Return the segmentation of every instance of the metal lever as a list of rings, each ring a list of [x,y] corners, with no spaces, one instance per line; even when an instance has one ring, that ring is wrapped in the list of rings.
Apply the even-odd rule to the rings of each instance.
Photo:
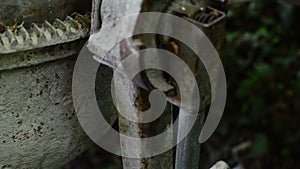
[[[200,153],[200,143],[199,145],[198,140],[204,121],[206,108],[209,104],[210,100],[210,86],[205,84],[209,81],[207,77],[205,79],[206,74],[205,70],[203,66],[196,66],[198,61],[194,60],[195,56],[190,50],[181,43],[177,43],[178,47],[181,51],[180,52],[180,57],[187,62],[189,66],[194,74],[199,84],[201,81],[200,96],[207,96],[201,99],[201,106],[197,116],[197,119],[192,129],[188,135],[177,145],[176,156],[175,169],[199,169]],[[184,1],[180,2],[174,2],[168,13],[174,14],[187,20],[194,24],[202,30],[211,41],[214,45],[219,50],[223,40],[224,35],[224,31],[226,12],[227,1],[207,1],[207,4],[201,3],[200,2],[198,6]],[[179,115],[178,138],[181,136],[185,126],[189,125],[190,121],[188,117],[182,116]],[[166,38],[162,41],[167,42],[176,41],[169,38]]]

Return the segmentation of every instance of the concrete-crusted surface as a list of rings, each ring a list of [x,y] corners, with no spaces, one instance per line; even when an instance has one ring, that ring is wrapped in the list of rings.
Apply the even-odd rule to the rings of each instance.
[[[71,80],[73,67],[76,57],[71,57],[35,66],[9,70],[4,70],[0,71],[0,129],[0,168],[4,169],[9,168],[28,168],[32,169],[39,168],[54,168],[73,158],[85,149],[88,140],[77,121],[72,102],[71,91]]]
[[[17,53],[0,55],[0,156],[0,169],[55,169],[77,156],[88,147],[91,142],[82,129],[77,119],[74,109],[72,99],[72,78],[74,65],[78,54],[85,40],[79,40],[71,43]],[[107,88],[111,84],[112,69],[100,66],[96,82],[98,84],[96,88],[98,106],[105,105],[106,119],[111,125],[116,119],[116,115],[112,115],[114,106],[108,105],[110,92]]]

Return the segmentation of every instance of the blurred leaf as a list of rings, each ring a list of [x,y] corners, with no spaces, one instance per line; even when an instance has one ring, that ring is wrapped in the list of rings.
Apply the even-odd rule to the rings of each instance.
[[[251,149],[251,151],[255,154],[262,155],[266,154],[269,150],[269,142],[265,135],[261,134],[257,134],[254,139]]]

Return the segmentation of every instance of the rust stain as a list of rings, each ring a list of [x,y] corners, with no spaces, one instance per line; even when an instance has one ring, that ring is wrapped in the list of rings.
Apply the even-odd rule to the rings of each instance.
[[[37,12],[37,9],[33,7],[29,7],[27,10],[28,14],[33,14]]]
[[[138,92],[138,93],[135,99],[135,105],[139,111],[145,111],[149,109],[151,105],[150,104],[149,99],[148,101],[149,94],[150,93],[141,89]]]
[[[5,32],[7,28],[5,24],[1,22],[0,23],[0,33],[4,33]]]
[[[62,5],[60,7],[61,10],[65,10],[66,9],[68,5],[66,0],[63,0]]]
[[[141,162],[143,165],[144,166],[140,169],[148,169],[149,165],[149,163],[146,158],[142,158],[141,161]]]
[[[150,104],[149,99],[148,101],[149,96],[149,92],[141,89],[139,89],[135,98],[135,102],[134,102],[137,109],[139,110],[138,115],[139,120],[142,121],[143,117],[143,112],[149,109],[151,105]],[[143,123],[139,123],[138,126],[140,130],[139,131],[139,135],[141,138],[145,138],[146,137],[144,129],[144,127]]]

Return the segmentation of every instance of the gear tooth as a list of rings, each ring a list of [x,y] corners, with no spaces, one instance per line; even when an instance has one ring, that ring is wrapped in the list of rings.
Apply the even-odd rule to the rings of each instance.
[[[0,47],[4,46],[3,42],[2,41],[2,37],[0,33]]]
[[[45,21],[44,24],[44,29],[48,31],[48,33],[49,31],[51,35],[54,39],[55,38],[59,36],[57,31],[56,28],[47,21]]]
[[[22,36],[18,35],[16,35],[15,38],[16,40],[14,44],[12,45],[23,45],[24,44],[24,40]]]
[[[1,41],[3,45],[4,48],[10,48],[11,47],[11,43],[10,43],[8,38],[4,35],[1,36]]]
[[[56,34],[56,30],[54,26],[52,25],[47,21],[45,21],[44,24],[44,28],[50,32],[54,34],[55,32]]]
[[[5,44],[3,40],[1,34],[0,36],[0,44],[2,48],[3,46],[4,48]]]
[[[0,33],[0,53],[10,53],[18,51],[22,51],[54,45],[65,43],[79,39],[88,36],[90,26],[87,25],[89,21],[87,16],[83,16],[78,14],[74,14],[74,18],[67,16],[65,21],[59,20],[61,19],[56,19],[52,24],[47,21],[44,22],[42,26],[39,26],[34,22],[31,27],[27,29],[21,25],[16,29],[8,27],[3,33]]]
[[[8,39],[11,44],[15,39],[14,34],[11,29],[8,28],[7,30],[6,28],[5,35]]]
[[[42,30],[41,29],[37,24],[33,23],[31,29],[34,34],[38,37],[42,37]]]
[[[80,23],[81,24],[85,26],[83,27],[90,27],[91,23],[91,20],[87,17],[77,13],[75,15],[75,19],[79,21]]]
[[[26,27],[21,26],[18,30],[17,33],[22,36],[25,41],[31,38],[30,37],[30,36],[28,32],[25,28]]]
[[[38,43],[38,39],[41,35],[41,31],[39,27],[34,23],[33,23],[30,29],[30,36],[32,44],[33,45],[37,45]]]
[[[55,19],[54,23],[53,24],[54,27],[63,31],[67,32],[68,31],[68,27],[63,21],[59,19]]]
[[[80,28],[78,22],[71,17],[69,16],[67,16],[65,22],[71,26],[72,27],[76,29]]]

